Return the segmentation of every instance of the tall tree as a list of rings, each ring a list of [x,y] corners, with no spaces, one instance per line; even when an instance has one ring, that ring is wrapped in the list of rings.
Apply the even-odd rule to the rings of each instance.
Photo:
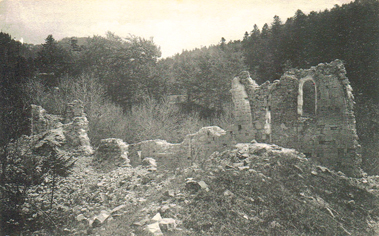
[[[50,86],[57,86],[58,82],[58,79],[62,74],[67,73],[70,66],[71,61],[70,54],[66,51],[60,46],[58,44],[52,35],[48,35],[46,39],[44,44],[42,44],[42,50],[38,53],[37,62],[37,66],[41,75],[45,76],[46,84]]]
[[[140,102],[147,97],[152,96],[159,82],[156,73],[155,66],[161,54],[160,49],[154,43],[152,39],[148,40],[134,36],[124,39],[110,32],[108,32],[106,37],[96,36],[88,39],[87,45],[82,51],[82,56],[78,63],[82,71],[90,71],[106,85],[108,95],[117,103],[127,108],[136,103]]]
[[[32,67],[28,64],[28,60],[21,55],[22,44],[12,39],[10,35],[5,33],[0,32],[0,56],[0,133],[0,146],[4,146],[11,140],[27,132],[27,122],[26,118],[27,114],[26,106],[22,101],[22,96],[21,85],[28,77],[33,75]]]

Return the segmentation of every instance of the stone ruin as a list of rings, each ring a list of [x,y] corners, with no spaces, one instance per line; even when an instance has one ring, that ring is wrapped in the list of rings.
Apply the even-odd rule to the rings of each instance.
[[[330,63],[320,64],[309,69],[293,69],[285,73],[280,79],[271,83],[267,81],[261,85],[252,80],[248,72],[242,72],[233,79],[231,92],[234,104],[235,124],[226,131],[216,126],[204,127],[197,132],[186,136],[182,143],[169,143],[164,140],[148,140],[128,145],[128,157],[132,166],[140,165],[143,159],[147,157],[155,158],[160,166],[172,167],[179,166],[185,166],[195,162],[201,163],[215,151],[222,151],[238,143],[249,143],[254,140],[261,143],[275,144],[288,148],[292,148],[304,153],[308,157],[325,166],[342,171],[351,176],[358,176],[362,174],[360,167],[361,160],[353,110],[354,100],[351,87],[343,64],[339,59]],[[103,152],[99,157],[107,155]]]
[[[185,166],[195,162],[202,162],[215,151],[222,151],[238,143],[248,143],[254,140],[261,143],[274,144],[298,150],[322,165],[342,171],[351,176],[357,176],[361,174],[360,166],[361,160],[353,110],[354,100],[351,87],[343,64],[339,59],[330,63],[320,64],[309,69],[293,69],[285,73],[280,79],[273,82],[266,82],[260,85],[251,79],[248,72],[242,72],[233,79],[231,92],[234,104],[235,124],[227,131],[215,126],[204,127],[194,134],[187,135],[182,143],[169,143],[164,140],[148,140],[129,145],[118,139],[103,139],[100,146],[95,154],[95,160],[103,160],[125,162],[135,166],[140,165],[145,157],[155,158],[159,165],[165,167]],[[68,104],[64,117],[50,115],[41,107],[33,105],[31,115],[31,135],[48,133],[48,137],[54,138],[66,148],[74,149],[80,153],[89,154],[93,153],[87,133],[88,129],[88,123],[81,101],[75,101]]]
[[[233,143],[230,135],[227,135],[227,132],[219,127],[216,126],[202,127],[198,132],[192,134],[188,134],[181,143],[170,143],[165,140],[155,139],[157,140],[147,140],[137,143],[131,144],[127,144],[120,139],[109,138],[101,140],[101,143],[98,149],[96,150],[94,160],[99,163],[107,164],[113,162],[117,163],[114,165],[120,165],[123,158],[123,164],[129,164],[135,167],[142,164],[149,158],[154,158],[160,168],[173,168],[189,166],[194,163],[203,163],[214,151],[222,151],[231,147]]]
[[[61,116],[48,114],[41,106],[31,105],[30,130],[30,134],[29,138],[22,138],[25,140],[39,140],[36,146],[41,146],[42,143],[48,142],[58,147],[80,155],[89,155],[93,154],[93,150],[90,144],[89,138],[87,134],[88,130],[88,121],[81,101],[76,100],[71,103],[67,104],[66,111],[63,117]]]
[[[315,160],[321,164],[346,173],[353,176],[360,174],[361,158],[359,154],[359,148],[355,117],[353,112],[354,98],[344,65],[339,59],[330,63],[320,64],[309,69],[293,69],[285,73],[280,79],[271,83],[267,81],[259,86],[250,77],[248,72],[243,72],[233,79],[231,91],[234,103],[235,125],[228,131],[237,142],[249,142],[253,140],[264,143],[273,143],[284,147],[293,148],[302,152],[307,156]]]
[[[132,167],[141,164],[142,160],[147,157],[154,157],[160,166],[164,166],[170,168],[180,166],[187,166],[195,162],[201,163],[215,151],[221,151],[232,146],[232,142],[231,137],[227,135],[226,131],[216,126],[202,127],[198,132],[191,134],[187,134],[182,143],[169,143],[164,140],[149,140],[129,145],[129,157]]]
[[[102,139],[95,153],[93,161],[102,165],[103,166],[115,166],[122,165],[126,164],[127,166],[129,164],[128,151],[129,145],[125,143],[122,139],[114,138],[110,138],[106,139]]]

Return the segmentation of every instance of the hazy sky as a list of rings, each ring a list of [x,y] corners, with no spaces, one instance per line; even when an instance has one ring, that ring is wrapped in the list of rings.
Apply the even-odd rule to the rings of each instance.
[[[223,36],[227,41],[232,40],[242,39],[245,31],[251,31],[255,23],[261,28],[264,23],[271,23],[275,14],[284,22],[289,17],[293,16],[296,10],[300,9],[305,13],[312,11],[318,11],[332,8],[336,4],[348,3],[352,0],[0,0],[0,30],[10,34],[18,40],[23,37],[24,42],[37,44],[43,43],[48,34],[52,34],[55,39],[59,40],[65,37],[103,35],[109,30],[122,37],[126,37],[130,34],[147,38],[153,37],[155,43],[161,47],[163,57],[170,56],[185,49],[192,49],[196,47],[207,46],[218,43]]]

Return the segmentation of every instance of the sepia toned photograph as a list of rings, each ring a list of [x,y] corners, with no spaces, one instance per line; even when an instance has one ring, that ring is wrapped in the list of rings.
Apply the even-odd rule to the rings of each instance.
[[[53,236],[57,235],[130,236],[244,235],[269,236],[379,235],[379,0],[96,0],[0,0],[0,236]]]

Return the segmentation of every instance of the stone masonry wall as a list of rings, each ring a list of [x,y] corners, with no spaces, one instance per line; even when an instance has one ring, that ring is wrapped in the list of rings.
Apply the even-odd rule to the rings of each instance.
[[[45,133],[50,132],[53,130],[63,134],[65,141],[63,146],[68,149],[72,149],[79,154],[89,155],[93,153],[89,138],[87,134],[88,130],[88,121],[84,112],[84,109],[81,101],[76,100],[71,103],[67,104],[67,108],[64,117],[48,114],[45,109],[40,106],[35,105],[31,105],[31,116],[30,120],[31,124],[31,135],[36,135]]]
[[[164,167],[169,168],[183,166],[187,166],[195,162],[200,163],[215,151],[221,151],[229,147],[233,144],[233,137],[222,129],[216,126],[211,126],[207,127],[203,127],[196,133],[187,135],[181,143],[169,143],[164,140],[148,140],[129,145],[128,153],[128,157],[132,166],[136,166],[140,164],[145,157],[153,157],[158,163],[158,167]]]
[[[239,87],[240,96],[233,95],[235,106],[235,114],[237,118],[232,132],[237,142],[246,142],[254,139],[260,142],[274,143],[281,146],[297,149],[322,164],[351,175],[359,175],[361,159],[359,153],[358,137],[356,133],[355,120],[353,109],[354,99],[352,93],[352,89],[346,76],[346,71],[343,64],[339,59],[330,63],[320,64],[309,69],[293,69],[285,73],[280,80],[272,83],[267,82],[251,90],[239,77],[234,78],[232,84],[233,88],[244,86],[244,91]],[[237,104],[242,100],[245,104],[246,99],[242,97],[243,92],[248,93],[252,125],[248,124],[250,118],[244,120],[241,116],[246,115],[246,109]],[[241,124],[247,128],[243,133],[235,132]],[[311,96],[309,90],[304,90],[305,86],[313,92]],[[310,108],[315,110],[309,112]],[[315,104],[306,104],[310,102]]]

